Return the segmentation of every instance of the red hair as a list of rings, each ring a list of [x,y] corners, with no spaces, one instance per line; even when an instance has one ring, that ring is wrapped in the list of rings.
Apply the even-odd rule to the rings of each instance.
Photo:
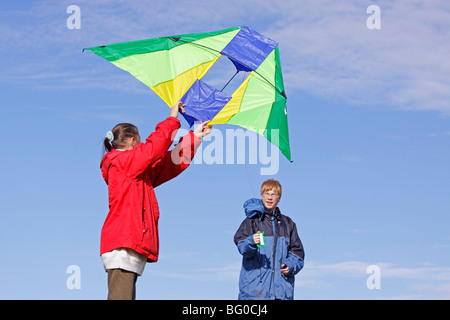
[[[261,195],[266,192],[271,190],[274,189],[276,193],[278,193],[281,198],[282,189],[281,185],[278,180],[273,179],[269,179],[265,181],[264,181],[261,186]]]

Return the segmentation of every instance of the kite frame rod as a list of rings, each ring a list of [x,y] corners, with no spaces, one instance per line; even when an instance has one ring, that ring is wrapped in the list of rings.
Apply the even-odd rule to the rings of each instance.
[[[223,91],[228,85],[235,77],[239,72],[239,70],[236,71],[236,72],[231,78],[220,91],[224,92]]]
[[[287,100],[287,97],[284,91],[282,92],[276,88],[273,84],[255,70],[254,70],[249,66],[237,59],[221,52],[213,48],[203,45],[196,43],[195,43],[181,39],[181,37],[167,37],[171,40],[175,42],[181,41],[185,43],[185,44],[189,44],[208,49],[216,52],[238,62],[249,69],[252,70],[265,81],[270,85],[278,92]]]

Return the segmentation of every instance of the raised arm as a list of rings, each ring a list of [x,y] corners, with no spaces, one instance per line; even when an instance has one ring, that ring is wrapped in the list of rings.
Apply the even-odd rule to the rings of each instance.
[[[186,169],[190,164],[194,156],[197,149],[202,141],[202,137],[208,134],[212,129],[206,125],[208,120],[197,127],[195,131],[191,131],[186,135],[180,139],[179,143],[171,150],[166,152],[165,155],[156,161],[148,170],[153,182],[153,186],[155,187],[174,178]]]
[[[163,157],[166,152],[172,143],[177,131],[180,126],[180,121],[177,119],[178,111],[184,112],[184,104],[179,102],[171,108],[169,117],[157,125],[154,132],[150,134],[145,143],[141,143],[128,152],[125,157],[121,157],[122,165],[127,170],[129,177],[135,177],[145,171],[149,166],[162,157]]]

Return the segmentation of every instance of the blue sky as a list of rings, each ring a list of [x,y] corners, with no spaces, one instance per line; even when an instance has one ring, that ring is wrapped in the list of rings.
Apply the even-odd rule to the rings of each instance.
[[[2,138],[0,200],[0,237],[3,247],[0,269],[0,299],[104,299],[107,293],[106,276],[99,255],[100,230],[107,213],[107,188],[100,174],[101,144],[106,131],[119,122],[135,122],[143,137],[153,131],[156,123],[168,116],[169,110],[155,94],[132,76],[89,52],[80,52],[84,47],[184,33],[213,31],[245,24],[279,42],[285,86],[288,97],[289,126],[293,164],[280,156],[279,169],[275,176],[260,175],[260,164],[195,164],[175,180],[160,186],[156,191],[160,208],[160,261],[148,265],[138,283],[138,299],[236,299],[241,258],[233,243],[233,236],[244,217],[242,205],[249,197],[257,197],[260,184],[267,178],[276,178],[284,185],[280,209],[295,221],[306,251],[305,266],[296,278],[295,299],[450,299],[450,234],[448,230],[450,203],[450,70],[449,55],[450,6],[447,1],[233,1],[48,1],[3,1],[0,5],[1,108],[0,127]],[[370,30],[366,27],[367,7],[374,4],[381,9],[381,29]],[[81,29],[69,30],[66,25],[68,5],[78,5],[81,10]],[[81,289],[67,288],[67,267],[77,265],[81,272]],[[381,289],[367,288],[368,265],[377,265],[381,272]]]

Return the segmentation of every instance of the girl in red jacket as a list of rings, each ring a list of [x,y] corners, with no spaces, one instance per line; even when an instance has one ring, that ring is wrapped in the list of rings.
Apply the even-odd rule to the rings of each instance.
[[[156,262],[158,258],[159,245],[158,228],[159,210],[154,188],[163,183],[175,177],[188,167],[194,155],[195,151],[201,143],[201,138],[210,132],[211,128],[206,125],[207,121],[198,126],[194,131],[189,131],[172,150],[168,151],[181,122],[177,119],[178,111],[184,112],[184,105],[180,102],[172,107],[168,118],[157,125],[155,131],[147,138],[145,143],[141,143],[138,129],[132,124],[122,123],[115,126],[112,131],[107,132],[104,144],[106,153],[101,162],[100,166],[103,177],[108,185],[109,201],[109,212],[102,228],[100,252],[105,269],[108,274],[108,299],[135,299],[135,285],[137,277],[141,275],[147,262]]]

